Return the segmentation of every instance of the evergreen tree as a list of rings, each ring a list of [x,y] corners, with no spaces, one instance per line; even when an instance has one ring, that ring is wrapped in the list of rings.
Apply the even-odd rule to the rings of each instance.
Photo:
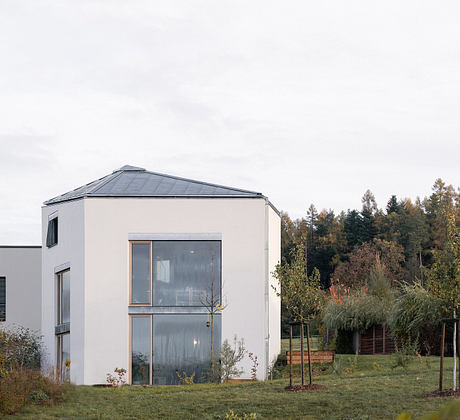
[[[397,213],[399,210],[399,206],[397,201],[397,197],[394,195],[393,194],[387,204],[386,211],[387,215],[389,215],[392,213]]]

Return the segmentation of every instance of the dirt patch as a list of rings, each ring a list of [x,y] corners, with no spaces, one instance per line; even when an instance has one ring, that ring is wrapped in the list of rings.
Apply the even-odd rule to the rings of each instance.
[[[436,390],[432,392],[424,394],[424,397],[448,397],[453,396],[460,397],[460,390],[453,391],[452,389],[446,389],[441,391],[437,390]]]
[[[311,384],[313,385],[305,385],[303,386],[299,385],[295,385],[291,387],[289,386],[286,387],[285,390],[291,392],[299,392],[316,390],[327,389],[327,386],[315,384]]]

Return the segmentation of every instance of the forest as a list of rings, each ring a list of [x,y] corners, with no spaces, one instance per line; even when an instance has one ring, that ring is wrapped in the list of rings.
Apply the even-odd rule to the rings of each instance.
[[[444,247],[448,240],[448,220],[446,216],[446,208],[452,216],[457,229],[460,224],[460,189],[438,179],[434,182],[431,195],[413,200],[392,195],[383,208],[379,207],[372,192],[368,189],[363,195],[361,209],[349,209],[338,214],[331,210],[318,211],[314,204],[309,205],[304,217],[292,220],[287,212],[281,212],[282,264],[290,264],[295,255],[295,250],[301,246],[304,250],[307,276],[319,269],[321,287],[326,293],[332,284],[338,284],[344,290],[357,290],[368,285],[373,273],[378,270],[393,291],[397,291],[414,284],[426,289],[429,275],[437,255]],[[282,304],[282,334],[286,336],[290,315]]]

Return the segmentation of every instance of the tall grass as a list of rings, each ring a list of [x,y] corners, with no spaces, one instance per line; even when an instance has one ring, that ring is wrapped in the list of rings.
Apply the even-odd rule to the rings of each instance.
[[[65,389],[59,382],[52,371],[49,375],[44,375],[40,370],[42,347],[41,336],[25,328],[17,327],[18,328],[0,330],[0,414],[14,414],[27,404],[50,404],[61,400]]]

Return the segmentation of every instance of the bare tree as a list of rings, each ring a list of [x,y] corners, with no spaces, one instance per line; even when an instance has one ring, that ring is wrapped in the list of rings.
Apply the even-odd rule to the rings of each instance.
[[[220,279],[216,279],[215,272],[215,266],[214,257],[212,257],[210,264],[210,276],[207,283],[206,289],[200,294],[199,298],[200,302],[209,314],[210,320],[207,325],[211,330],[210,346],[211,358],[211,378],[212,382],[217,381],[218,371],[216,364],[216,360],[214,338],[214,319],[215,315],[219,314],[227,307],[222,302],[222,287]]]

